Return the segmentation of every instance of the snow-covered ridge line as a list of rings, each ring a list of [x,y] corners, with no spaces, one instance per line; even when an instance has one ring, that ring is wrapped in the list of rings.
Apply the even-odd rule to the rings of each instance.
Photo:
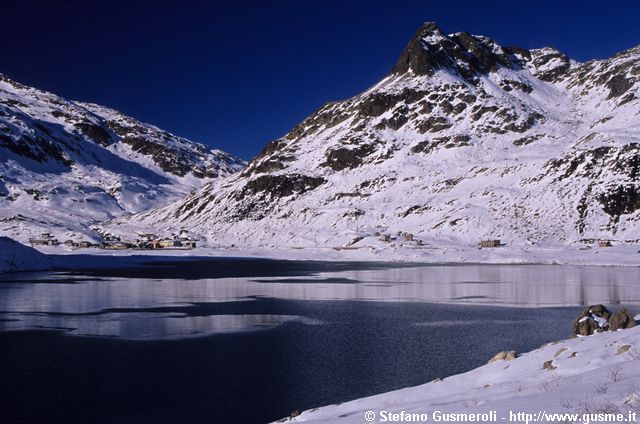
[[[608,59],[578,63],[554,48],[528,49],[500,46],[491,38],[464,33],[446,34],[431,22],[419,28],[388,76],[360,95],[322,107],[281,138],[267,145],[245,170],[220,183],[202,187],[179,202],[105,225],[105,231],[117,233],[157,228],[165,232],[188,227],[201,234],[213,246],[249,248],[322,248],[339,247],[366,248],[373,237],[387,239],[386,250],[394,250],[407,232],[428,247],[453,244],[466,249],[486,239],[496,239],[518,249],[558,246],[597,246],[599,241],[628,245],[640,242],[640,120],[640,49],[629,49]]]
[[[597,419],[588,414],[621,414],[627,422],[637,422],[640,418],[640,388],[637,383],[640,379],[640,326],[630,329],[553,342],[511,360],[498,360],[465,373],[421,385],[344,403],[313,409],[277,422],[340,423],[384,422],[392,414],[416,417],[427,416],[428,421],[436,421],[438,417],[455,416],[462,422],[475,421],[467,418],[474,414],[486,414],[498,421],[525,422],[526,417],[547,414],[542,422],[551,422],[555,414],[573,414],[575,420],[566,415],[556,421],[586,422]],[[512,414],[521,414],[519,419]]]

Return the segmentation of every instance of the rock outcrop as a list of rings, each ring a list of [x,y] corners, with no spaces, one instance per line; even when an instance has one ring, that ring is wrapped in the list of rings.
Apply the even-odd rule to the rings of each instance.
[[[572,337],[583,336],[587,336],[595,333],[607,331],[615,331],[634,327],[636,323],[634,318],[626,308],[614,313],[607,309],[604,305],[599,304],[590,306],[581,313],[574,321],[572,327]]]
[[[489,363],[495,362],[498,361],[507,360],[507,361],[515,359],[517,356],[517,352],[515,351],[501,351],[491,358],[488,362]]]

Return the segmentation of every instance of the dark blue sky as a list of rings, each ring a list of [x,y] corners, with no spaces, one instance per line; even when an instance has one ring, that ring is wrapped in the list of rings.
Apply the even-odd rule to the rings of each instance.
[[[373,85],[388,72],[420,23],[435,20],[445,32],[465,31],[490,36],[502,44],[529,48],[554,45],[576,60],[607,57],[618,51],[640,44],[640,3],[632,1],[609,2],[597,1],[537,1],[528,3],[509,1],[303,1],[125,1],[3,0],[2,5],[2,48],[0,52],[0,71],[18,81],[51,91],[68,98],[101,103],[180,135],[215,146],[248,159],[258,153],[264,144],[282,135],[325,102],[350,97]]]

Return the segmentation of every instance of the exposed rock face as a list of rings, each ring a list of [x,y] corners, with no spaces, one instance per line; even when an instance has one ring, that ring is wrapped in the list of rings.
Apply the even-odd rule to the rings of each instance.
[[[221,184],[205,187],[180,203],[133,219],[136,225],[160,225],[169,229],[191,224],[217,243],[233,245],[239,237],[256,246],[289,245],[345,245],[359,235],[379,233],[409,232],[426,241],[446,239],[471,246],[484,239],[502,239],[513,245],[573,243],[600,239],[632,243],[640,241],[640,122],[637,118],[640,113],[640,48],[631,49],[604,60],[579,63],[553,48],[527,49],[501,46],[490,38],[466,33],[446,34],[434,23],[426,23],[416,32],[387,76],[364,93],[346,100],[326,104],[281,138],[267,145],[242,173]],[[264,190],[254,190],[271,176],[277,184],[293,174],[324,181],[313,189],[285,191],[291,195],[273,195],[267,203]]]
[[[115,141],[111,134],[106,130],[102,127],[91,123],[86,122],[76,123],[75,125],[83,134],[91,140],[105,147],[110,145]]]
[[[308,191],[313,190],[326,181],[322,178],[315,178],[297,174],[291,175],[277,175],[273,176],[269,175],[261,176],[252,180],[245,186],[243,190],[238,196],[239,200],[247,196],[259,194],[274,199],[291,196],[295,194],[302,194]]]
[[[326,162],[320,166],[327,166],[336,171],[339,171],[347,169],[352,169],[363,165],[364,158],[370,155],[375,149],[374,145],[369,144],[351,148],[340,148],[328,151],[326,154]]]
[[[475,73],[484,74],[497,71],[499,67],[511,68],[521,62],[511,55],[511,51],[501,48],[494,41],[484,37],[476,37],[464,32],[446,36],[434,22],[424,24],[416,33],[401,55],[392,70],[393,74],[403,74],[410,71],[414,74],[432,76],[439,69],[453,70],[472,83]]]

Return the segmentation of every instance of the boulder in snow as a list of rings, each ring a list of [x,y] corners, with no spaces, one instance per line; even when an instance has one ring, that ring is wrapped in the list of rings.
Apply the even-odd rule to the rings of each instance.
[[[633,316],[626,308],[624,308],[617,312],[612,315],[609,321],[609,331],[616,331],[620,329],[625,329],[634,327],[636,324],[635,320]]]
[[[515,351],[502,351],[498,353],[488,361],[490,363],[502,360],[512,360],[516,358],[517,356],[517,352]]]
[[[604,305],[591,305],[581,313],[573,322],[573,337],[590,335],[597,332],[610,331],[615,331],[622,329],[630,328],[636,325],[635,319],[627,309],[625,308],[615,313],[611,313]]]

